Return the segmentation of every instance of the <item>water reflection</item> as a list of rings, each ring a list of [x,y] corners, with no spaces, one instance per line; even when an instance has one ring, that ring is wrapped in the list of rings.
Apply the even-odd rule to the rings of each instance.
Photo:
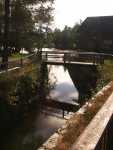
[[[62,118],[61,118],[46,114],[47,113],[42,113],[38,114],[34,117],[32,113],[24,122],[25,123],[20,126],[22,127],[19,127],[12,131],[12,133],[5,138],[4,141],[1,146],[0,149],[5,150],[35,150],[39,147],[59,128],[64,124],[66,120]]]
[[[49,78],[51,82],[51,84],[54,84],[55,86],[50,92],[49,96],[53,99],[56,100],[69,103],[73,103],[73,102],[78,100],[79,93],[78,92],[75,86],[72,81],[72,80],[69,75],[68,70],[62,66],[60,66],[48,65],[48,69],[50,70],[49,74]]]
[[[45,107],[40,113],[36,111],[34,113],[28,114],[28,115],[27,119],[25,119],[23,124],[16,129],[13,130],[10,135],[9,134],[3,142],[1,148],[3,150],[35,150],[44,142],[59,128],[64,124],[66,120],[62,118],[62,112],[61,110],[49,108]],[[51,97],[56,100],[69,103],[73,103],[75,102],[73,101],[78,99],[78,92],[72,81],[66,68],[65,70],[63,66],[48,66],[49,71],[50,69],[49,76],[49,77],[51,84],[53,87],[50,92],[49,97]]]
[[[3,139],[1,150],[35,150],[44,142],[60,127],[65,123],[65,119],[61,118],[62,114],[61,110],[49,108],[48,109],[46,105],[44,109],[43,107],[43,111],[41,110],[39,115],[39,111],[35,110],[33,114],[32,113],[28,114],[28,115],[27,119],[25,119],[23,124],[16,129],[14,129],[8,136]],[[82,95],[86,95],[86,93],[89,93],[90,89],[95,85],[97,77],[94,75],[97,74],[96,69],[96,68],[80,66],[79,65],[75,66],[68,66],[68,70],[62,66],[52,66],[48,65],[49,79],[50,84],[53,88],[51,89],[49,94],[48,97],[61,102],[70,103],[74,104],[77,100],[78,102],[78,97],[82,97]],[[43,87],[42,84],[46,82],[42,82],[41,86]],[[74,82],[76,84],[76,88],[74,84]],[[79,94],[77,90],[77,88],[79,90]],[[89,84],[91,81],[91,87],[90,84]],[[38,109],[37,107],[34,108]],[[42,67],[45,68],[45,66]],[[74,71],[77,70],[76,72]],[[45,77],[47,76],[42,76]],[[73,83],[72,81],[73,78]]]

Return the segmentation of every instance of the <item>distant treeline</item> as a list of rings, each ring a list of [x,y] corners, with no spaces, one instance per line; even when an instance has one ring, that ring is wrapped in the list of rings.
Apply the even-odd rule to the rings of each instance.
[[[76,47],[77,35],[77,31],[80,25],[79,23],[78,23],[73,26],[75,27],[71,27],[65,26],[63,30],[61,30],[57,28],[53,31],[51,38],[51,44],[50,42],[48,46],[51,47],[53,47],[57,49],[65,49],[63,50],[68,49],[75,49]]]

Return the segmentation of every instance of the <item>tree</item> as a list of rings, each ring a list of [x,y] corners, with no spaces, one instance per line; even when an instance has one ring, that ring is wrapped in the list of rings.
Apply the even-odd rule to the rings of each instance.
[[[62,33],[61,30],[56,28],[53,33],[53,41],[55,48],[60,49],[61,49],[62,45],[62,39],[61,41],[62,37]]]
[[[11,23],[10,36],[11,37],[10,40],[10,46],[12,47],[16,47],[14,48],[18,51],[22,48],[26,47],[26,46],[29,42],[27,41],[27,37],[29,37],[30,39],[29,33],[33,31],[34,27],[32,16],[31,12],[30,11],[26,6],[21,3],[21,1],[15,1],[11,4],[13,5],[11,12],[12,16],[11,14],[11,21],[10,19]]]
[[[62,32],[62,48],[65,49],[72,49],[73,45],[73,44],[72,41],[73,43],[72,38],[72,31],[71,30],[73,29],[69,28],[71,27],[65,26],[64,30]]]
[[[75,24],[75,26],[71,28],[72,27],[65,26],[63,30],[62,31],[59,29],[55,29],[53,33],[53,42],[55,46],[55,48],[60,49],[74,49],[76,48],[77,36],[77,31],[80,25],[81,24]]]
[[[4,26],[4,30],[3,33],[0,32],[2,34],[0,35],[1,41],[1,45],[4,45],[3,58],[3,62],[7,62],[8,60],[8,50],[12,48],[17,50],[18,51],[22,48],[28,48],[26,49],[33,48],[38,42],[38,46],[36,47],[40,47],[39,45],[43,46],[44,42],[43,39],[45,39],[47,29],[51,22],[53,18],[52,15],[52,9],[53,11],[52,5],[54,1],[55,0],[5,0],[5,3],[1,2],[0,3],[0,8],[1,8],[5,5],[5,9],[3,10],[5,13],[4,20],[0,26],[0,30],[1,32],[2,30],[2,26]],[[0,23],[2,20],[1,16],[2,16],[1,9],[0,11]],[[4,38],[3,36],[4,33]],[[36,37],[37,34],[37,39]]]
[[[73,28],[72,29],[71,34],[72,32],[72,37],[73,49],[77,48],[76,47],[77,41],[77,32],[81,24],[81,20],[80,23],[75,24]]]
[[[3,5],[1,0],[0,3],[0,51],[1,53],[1,49],[3,45]]]
[[[5,9],[4,20],[4,37],[3,41],[4,51],[2,54],[2,60],[3,66],[1,67],[5,68],[8,68],[8,46],[9,42],[8,44],[9,40],[8,42],[9,36],[9,22],[10,8],[10,0],[5,0],[4,9]]]
[[[22,1],[14,1],[12,5],[13,5],[11,23],[13,23],[12,30],[13,28],[13,38],[11,42],[12,45],[16,44],[16,49],[20,49],[21,47],[29,49],[29,48],[33,48],[34,46],[41,47],[43,46],[45,37],[46,29],[52,19],[52,6],[53,0],[44,0],[46,1],[40,0],[32,0],[34,1],[28,0],[30,1],[24,0],[20,0]],[[37,7],[34,6],[37,5]],[[37,34],[37,39],[36,37]]]
[[[19,5],[17,0],[17,2],[16,3],[20,6],[16,8],[15,7],[15,12],[12,12],[12,14],[15,14],[15,18],[12,18],[12,20],[16,20],[13,29],[17,26],[18,23],[21,28],[21,31],[17,32],[19,33],[15,35],[20,35],[16,41],[19,41],[18,45],[20,45],[20,47],[27,48],[27,49],[32,48],[36,46],[39,49],[43,47],[45,41],[45,37],[47,32],[46,32],[49,25],[53,18],[52,16],[52,12],[53,8],[52,9],[53,0],[36,0],[30,1],[32,0],[26,1],[28,0],[23,0]],[[21,18],[20,15],[20,11],[21,13]],[[18,31],[17,28],[16,31]],[[36,6],[37,4],[37,8]],[[18,11],[18,15],[17,13]],[[19,16],[19,20],[18,18]],[[17,21],[16,19],[17,17]]]
[[[43,3],[41,2],[38,8],[35,9],[35,12],[34,21],[38,30],[38,34],[39,36],[38,41],[37,45],[38,43],[38,49],[41,50],[44,45],[45,39],[47,38],[47,34],[49,30],[48,31],[50,23],[53,19],[53,16],[51,15],[53,10],[52,6],[53,0],[46,0],[45,3]],[[48,6],[47,4],[48,2]]]
[[[19,81],[18,81],[16,85],[16,89],[15,94],[16,92],[16,97],[17,103],[21,106],[27,106],[28,108],[29,104],[33,103],[32,102],[32,98],[36,95],[37,91],[35,83],[34,83],[32,78],[29,76],[22,76]]]

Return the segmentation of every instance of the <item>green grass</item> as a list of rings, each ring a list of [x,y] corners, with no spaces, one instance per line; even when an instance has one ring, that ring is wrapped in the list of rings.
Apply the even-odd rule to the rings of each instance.
[[[100,66],[98,66],[98,69],[100,76],[97,82],[97,86],[94,92],[94,94],[97,93],[101,88],[102,90],[102,86],[103,87],[111,81],[113,80],[113,60],[106,60],[104,64]]]
[[[16,53],[12,53],[14,54],[10,54],[12,55],[8,58],[12,59],[10,58],[15,59],[19,59],[24,57],[28,55],[29,54],[24,54]]]

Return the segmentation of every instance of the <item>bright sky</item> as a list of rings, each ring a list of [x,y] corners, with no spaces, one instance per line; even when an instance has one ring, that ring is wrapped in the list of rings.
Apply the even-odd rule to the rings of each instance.
[[[61,29],[63,29],[63,28],[65,25],[72,26],[77,22],[80,22],[80,19],[83,20],[88,16],[102,16],[113,15],[113,0],[55,0],[55,9],[54,13],[55,17],[54,22],[55,26]]]

